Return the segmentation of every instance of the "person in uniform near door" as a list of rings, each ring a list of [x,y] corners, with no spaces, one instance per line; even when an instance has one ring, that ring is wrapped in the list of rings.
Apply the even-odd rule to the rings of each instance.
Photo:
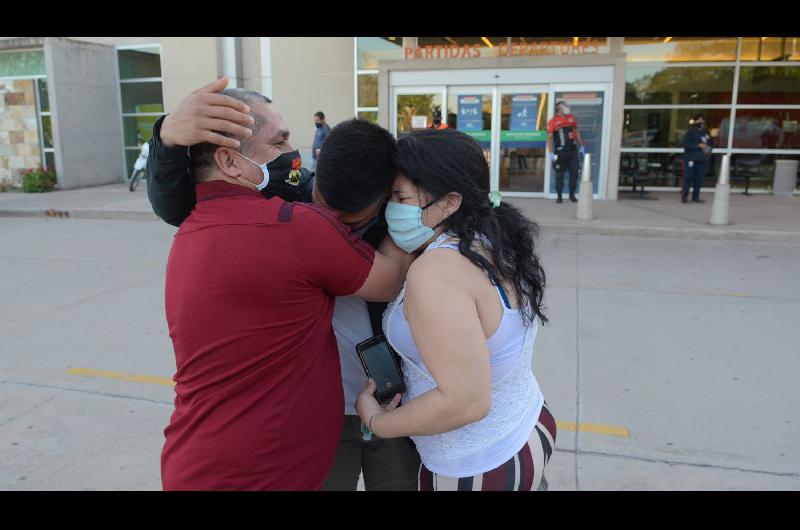
[[[438,108],[433,110],[432,115],[432,123],[426,128],[439,129],[447,129],[449,128],[448,124],[447,124],[442,121],[442,112]]]
[[[681,192],[682,203],[688,203],[689,187],[693,185],[692,202],[701,203],[705,202],[699,195],[712,147],[713,140],[705,124],[705,117],[701,114],[696,114],[690,121],[690,126],[683,139],[684,149],[683,165],[684,179]]]
[[[585,148],[574,116],[570,113],[570,109],[565,101],[558,101],[555,106],[556,114],[547,124],[547,145],[557,178],[556,186],[557,194],[557,203],[563,203],[562,195],[565,171],[569,170],[569,197],[572,202],[577,202],[575,195],[578,171],[578,156],[585,155]]]

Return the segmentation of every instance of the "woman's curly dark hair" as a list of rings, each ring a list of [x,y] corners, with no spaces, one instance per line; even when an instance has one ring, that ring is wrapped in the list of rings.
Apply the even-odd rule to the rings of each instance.
[[[490,183],[489,166],[479,145],[473,138],[454,129],[428,129],[413,132],[399,141],[395,159],[398,169],[419,188],[437,199],[451,192],[458,192],[463,198],[458,210],[444,221],[443,225],[459,237],[459,252],[492,276],[511,282],[521,306],[520,311],[527,324],[538,318],[544,324],[548,320],[544,314],[542,301],[546,277],[535,249],[535,239],[540,231],[538,225],[524,216],[516,207],[504,202],[494,209],[489,199]],[[488,259],[472,248],[477,234],[484,236],[490,245],[484,245],[492,259]]]

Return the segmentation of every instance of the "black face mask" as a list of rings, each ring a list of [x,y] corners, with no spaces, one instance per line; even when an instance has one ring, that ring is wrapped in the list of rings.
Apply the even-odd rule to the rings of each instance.
[[[268,198],[277,196],[287,201],[299,201],[304,191],[301,176],[302,159],[298,151],[294,151],[283,153],[278,157],[267,165],[270,177],[269,184],[260,192]]]
[[[315,122],[315,127],[317,128],[321,128],[323,125],[323,123],[319,122]]]

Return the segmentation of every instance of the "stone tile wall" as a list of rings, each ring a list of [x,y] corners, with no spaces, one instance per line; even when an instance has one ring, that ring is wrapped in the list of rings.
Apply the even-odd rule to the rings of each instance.
[[[34,84],[35,80],[0,80],[0,182],[5,182],[17,185],[21,182],[21,175],[28,169],[38,167],[41,163],[41,159]]]

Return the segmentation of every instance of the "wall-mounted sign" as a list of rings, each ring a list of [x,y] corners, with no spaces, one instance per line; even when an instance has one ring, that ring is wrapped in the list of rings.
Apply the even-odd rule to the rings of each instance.
[[[412,129],[423,129],[427,127],[427,116],[424,115],[420,116],[413,116],[411,122],[412,120]]]
[[[482,99],[482,95],[459,95],[458,101],[457,130],[468,132],[483,131],[483,120]]]
[[[538,118],[538,95],[534,94],[518,94],[512,96],[512,100],[510,120],[510,130],[515,131],[536,130]]]
[[[529,56],[595,54],[599,53],[601,48],[606,46],[606,41],[601,39],[575,42],[565,41],[550,41],[514,42],[509,46],[507,40],[496,45],[497,56]],[[448,45],[432,45],[412,48],[404,47],[404,59],[442,59],[475,58],[481,57],[482,49],[482,44],[452,44]]]

